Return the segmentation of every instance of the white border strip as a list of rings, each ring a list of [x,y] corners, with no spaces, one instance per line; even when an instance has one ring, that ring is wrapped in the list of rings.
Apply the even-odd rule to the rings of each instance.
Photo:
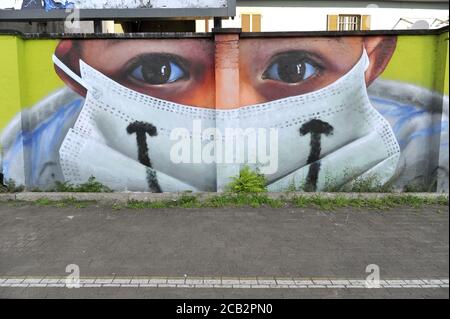
[[[100,277],[96,278],[80,278],[78,282],[74,282],[81,288],[193,288],[199,289],[204,288],[247,289],[350,289],[358,288],[381,289],[404,288],[402,289],[419,288],[449,288],[449,279],[425,279],[421,278],[415,279],[402,279],[380,280],[378,286],[369,286],[365,280],[351,279],[314,279],[272,278],[248,278],[208,277],[189,278],[177,277]],[[57,278],[53,277],[0,277],[0,288],[68,288],[68,279],[64,277]],[[73,280],[70,285],[74,285]]]

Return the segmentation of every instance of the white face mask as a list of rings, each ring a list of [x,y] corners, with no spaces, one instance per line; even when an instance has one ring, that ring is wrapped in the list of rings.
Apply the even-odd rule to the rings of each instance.
[[[116,190],[145,191],[213,191],[222,189],[231,176],[236,176],[246,163],[235,164],[197,163],[174,163],[169,156],[175,142],[169,138],[173,129],[184,128],[192,135],[195,120],[200,120],[202,128],[215,128],[222,131],[226,128],[275,128],[278,132],[278,170],[267,175],[269,191],[283,191],[294,185],[298,187],[302,185],[311,190],[322,190],[330,179],[335,183],[341,185],[357,177],[376,175],[380,182],[386,182],[393,176],[399,157],[400,149],[389,123],[371,106],[367,93],[364,74],[369,62],[365,50],[358,63],[346,74],[335,82],[322,89],[309,93],[231,110],[218,110],[187,106],[162,100],[130,90],[107,77],[80,60],[81,79],[54,56],[55,64],[87,89],[86,101],[74,126],[67,135],[60,149],[60,162],[65,179],[73,183],[84,183],[91,175],[104,184]],[[204,136],[201,141],[202,146],[212,142]],[[250,167],[261,168],[266,164],[258,163]]]

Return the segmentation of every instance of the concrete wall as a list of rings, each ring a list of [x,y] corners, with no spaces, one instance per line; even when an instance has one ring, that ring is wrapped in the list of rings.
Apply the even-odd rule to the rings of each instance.
[[[293,189],[320,191],[370,183],[402,190],[448,191],[448,30],[421,32],[301,33],[241,34],[234,29],[213,34],[178,33],[71,38],[0,34],[0,115],[1,171],[5,180],[11,179],[30,188],[52,188],[56,182],[83,183],[91,176],[115,190],[148,191],[221,191],[245,165],[265,174],[269,190],[282,191]]]

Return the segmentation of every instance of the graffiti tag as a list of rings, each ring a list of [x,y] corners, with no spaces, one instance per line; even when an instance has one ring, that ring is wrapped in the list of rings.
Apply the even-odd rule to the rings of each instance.
[[[317,191],[317,183],[321,164],[319,160],[320,160],[321,147],[321,137],[323,134],[327,136],[333,133],[333,127],[329,123],[316,119],[312,119],[302,125],[299,131],[301,136],[311,134],[311,139],[310,144],[311,148],[307,162],[307,164],[311,164],[308,173],[305,188],[306,191]]]
[[[152,137],[157,135],[157,128],[150,123],[138,121],[130,123],[127,129],[127,134],[136,134],[136,138],[138,150],[138,158],[139,162],[149,168],[147,171],[147,181],[150,189],[154,192],[161,192],[161,189],[157,180],[156,174],[152,168],[147,141],[147,135]]]

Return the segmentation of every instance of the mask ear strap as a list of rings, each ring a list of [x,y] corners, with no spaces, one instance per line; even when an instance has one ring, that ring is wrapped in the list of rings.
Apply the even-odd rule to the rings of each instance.
[[[367,52],[365,48],[363,48],[363,52],[364,66],[364,71],[367,71],[370,65],[370,60],[368,56]]]
[[[56,66],[59,68],[71,78],[82,86],[87,89],[91,89],[92,87],[85,81],[62,62],[57,56],[53,54],[52,59]]]

